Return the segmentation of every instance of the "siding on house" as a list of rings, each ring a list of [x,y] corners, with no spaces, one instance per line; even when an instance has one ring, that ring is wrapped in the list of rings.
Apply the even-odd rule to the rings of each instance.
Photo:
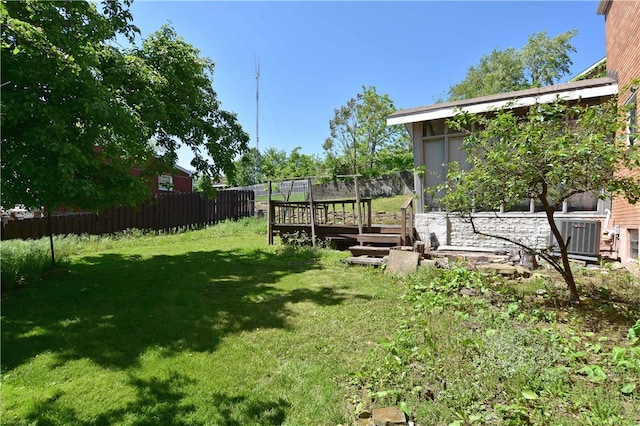
[[[633,79],[640,78],[640,1],[606,0],[601,0],[597,9],[597,13],[605,16],[606,53],[607,57],[607,71],[609,75],[617,77],[620,90],[619,104],[625,105],[633,94],[625,89]],[[612,220],[611,227],[620,226],[619,256],[624,266],[638,268],[638,259],[631,259],[631,232],[640,229],[640,204],[632,205],[622,199],[614,199],[612,205]],[[629,176],[632,172],[623,169],[618,173],[622,176]],[[636,170],[634,174],[639,175],[640,171]]]

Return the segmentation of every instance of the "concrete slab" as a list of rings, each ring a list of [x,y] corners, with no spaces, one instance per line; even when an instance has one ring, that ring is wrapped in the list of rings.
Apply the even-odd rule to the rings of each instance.
[[[400,250],[390,250],[385,272],[388,273],[405,275],[416,271],[419,265],[420,255],[418,252],[412,252]]]

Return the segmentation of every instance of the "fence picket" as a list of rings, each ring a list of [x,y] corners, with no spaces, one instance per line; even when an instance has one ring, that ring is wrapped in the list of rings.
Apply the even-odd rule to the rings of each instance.
[[[117,233],[129,229],[139,229],[145,231],[172,231],[180,229],[195,229],[214,224],[227,219],[237,219],[254,215],[254,192],[249,190],[224,190],[218,192],[217,197],[211,199],[198,193],[172,194],[160,194],[136,207],[120,206],[112,206],[99,213],[78,213],[51,217],[53,235],[76,234],[87,234],[96,235]],[[1,240],[18,239],[38,239],[49,235],[48,217],[30,219],[2,221]]]

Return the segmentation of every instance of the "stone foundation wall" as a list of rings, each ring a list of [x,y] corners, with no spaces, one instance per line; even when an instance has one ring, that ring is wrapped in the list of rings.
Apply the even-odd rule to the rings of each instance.
[[[423,213],[415,215],[415,227],[422,241],[430,241],[434,233],[440,245],[491,248],[516,248],[514,244],[498,239],[474,234],[470,224],[461,218],[441,213]],[[550,228],[544,213],[506,213],[502,214],[490,213],[479,213],[474,216],[475,227],[482,232],[510,237],[534,248],[543,248],[547,246],[550,233]],[[555,216],[556,220],[568,219],[575,220],[604,220],[603,215],[570,213],[564,214],[558,212]]]

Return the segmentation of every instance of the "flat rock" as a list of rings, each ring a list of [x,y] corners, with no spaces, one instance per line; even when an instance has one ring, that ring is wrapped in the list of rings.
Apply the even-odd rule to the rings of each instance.
[[[386,270],[387,273],[398,274],[408,274],[416,271],[420,260],[420,255],[418,252],[397,250],[390,250],[387,263]]]
[[[438,263],[436,260],[428,259],[424,259],[420,261],[420,265],[421,267],[436,268],[438,267]]]
[[[532,275],[532,271],[529,269],[525,267],[520,265],[516,265],[515,267],[517,272],[519,276],[521,276],[525,278],[530,278]]]
[[[477,269],[482,272],[485,272],[497,274],[508,277],[514,277],[519,274],[517,270],[514,266],[505,264],[486,264],[482,265],[477,265]]]
[[[405,414],[401,411],[394,407],[387,407],[373,410],[372,416],[375,426],[384,426],[407,425],[406,418]]]

